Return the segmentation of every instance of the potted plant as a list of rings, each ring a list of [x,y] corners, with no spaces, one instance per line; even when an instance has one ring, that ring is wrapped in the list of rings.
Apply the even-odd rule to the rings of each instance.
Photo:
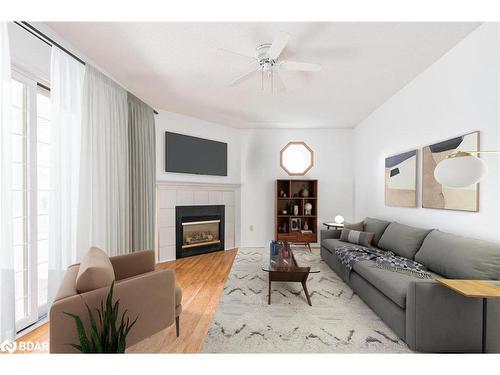
[[[91,331],[88,338],[81,318],[77,315],[66,312],[63,313],[74,319],[78,335],[79,344],[69,344],[82,353],[124,353],[126,346],[126,338],[130,331],[137,321],[138,317],[131,323],[126,310],[122,314],[119,326],[117,326],[119,315],[119,300],[113,303],[113,294],[114,282],[113,282],[108,293],[105,305],[102,299],[99,308],[95,309],[97,316],[94,316],[89,306],[86,305],[91,326]]]

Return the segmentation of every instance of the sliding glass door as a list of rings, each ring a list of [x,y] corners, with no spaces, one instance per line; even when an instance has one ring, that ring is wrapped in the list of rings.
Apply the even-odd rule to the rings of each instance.
[[[39,87],[37,82],[17,72],[13,72],[12,86],[13,156],[12,160],[13,182],[13,230],[15,269],[15,295],[16,329],[19,331],[34,323],[47,312],[48,247],[49,209],[50,167],[51,160],[50,153],[51,130],[50,123],[50,105],[49,92]]]

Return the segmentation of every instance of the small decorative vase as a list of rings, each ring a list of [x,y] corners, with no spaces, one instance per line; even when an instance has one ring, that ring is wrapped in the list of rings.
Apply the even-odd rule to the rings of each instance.
[[[306,197],[305,198],[309,197],[309,189],[308,191],[307,187],[304,187],[302,190],[302,197]]]
[[[294,205],[293,209],[294,215],[295,216],[297,216],[299,212],[299,208],[298,205]]]
[[[307,221],[304,223],[304,224],[303,228],[304,230],[308,230],[309,229]]]

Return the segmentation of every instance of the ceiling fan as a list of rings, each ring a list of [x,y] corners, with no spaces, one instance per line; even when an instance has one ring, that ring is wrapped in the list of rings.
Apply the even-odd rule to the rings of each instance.
[[[314,72],[321,70],[321,66],[318,64],[302,62],[282,60],[278,59],[289,41],[290,35],[284,31],[280,31],[275,37],[272,43],[265,43],[261,44],[256,47],[256,56],[243,55],[239,53],[221,49],[221,51],[235,54],[247,58],[250,62],[248,69],[242,74],[231,81],[228,86],[236,86],[260,73],[261,79],[261,89],[264,90],[264,82],[267,78],[270,82],[271,92],[275,92],[275,79],[277,80],[276,84],[279,91],[283,91],[286,89],[282,79],[279,73],[282,70],[291,71]]]

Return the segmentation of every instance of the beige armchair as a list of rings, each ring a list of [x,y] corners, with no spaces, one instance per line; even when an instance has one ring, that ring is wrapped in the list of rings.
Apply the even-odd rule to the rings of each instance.
[[[115,279],[114,294],[114,300],[120,300],[120,316],[126,309],[131,320],[138,316],[137,322],[130,332],[127,338],[127,348],[168,327],[175,322],[177,336],[179,336],[179,317],[182,310],[181,300],[182,296],[181,288],[175,283],[175,271],[171,270],[154,271],[155,262],[153,251],[143,251],[108,258],[100,249],[92,248],[83,259],[81,263],[70,266],[66,272],[49,314],[50,324],[50,353],[73,353],[77,352],[73,347],[67,344],[78,343],[78,339],[74,320],[62,312],[69,312],[80,316],[87,332],[91,331],[86,304],[93,310],[100,305],[101,300],[105,299],[108,293],[111,282]]]

